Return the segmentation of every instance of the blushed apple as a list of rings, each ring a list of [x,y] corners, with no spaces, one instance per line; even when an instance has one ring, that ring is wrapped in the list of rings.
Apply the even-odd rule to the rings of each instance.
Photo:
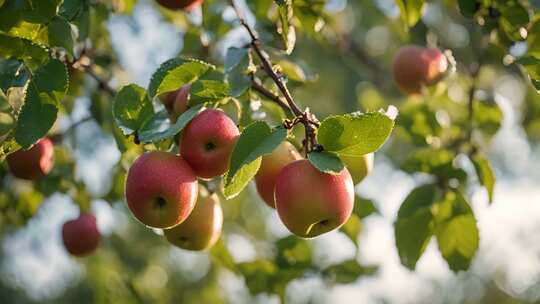
[[[339,155],[339,156],[347,168],[352,178],[355,185],[361,182],[366,176],[370,174],[373,168],[374,162],[374,154],[372,153],[359,156],[349,156]]]
[[[76,219],[70,220],[64,223],[62,227],[62,237],[65,248],[71,254],[79,257],[88,255],[94,252],[98,246],[101,236],[96,223],[96,218],[91,214],[83,213]]]
[[[350,216],[354,206],[354,186],[351,176],[346,168],[336,175],[321,172],[307,160],[303,159],[291,163],[281,170],[278,176],[275,188],[275,199],[277,212],[281,220],[288,229],[296,235],[305,238],[311,238],[338,228],[346,222]]]
[[[171,228],[181,223],[189,216],[196,202],[198,182],[193,170],[181,156],[170,153],[157,151],[143,154],[133,163],[128,172],[126,181],[125,192],[128,207],[136,218],[145,225],[156,228]]]
[[[52,141],[48,138],[43,138],[28,150],[19,150],[7,156],[7,163],[12,174],[16,177],[29,180],[35,180],[45,176],[52,170],[54,159],[54,147]]]

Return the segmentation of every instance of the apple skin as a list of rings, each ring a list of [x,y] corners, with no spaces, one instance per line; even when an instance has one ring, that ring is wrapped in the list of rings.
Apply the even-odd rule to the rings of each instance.
[[[223,213],[218,196],[215,194],[208,195],[208,194],[199,193],[199,197],[194,209],[186,220],[173,228],[164,230],[164,234],[167,240],[172,244],[180,248],[188,250],[197,251],[208,249],[214,245],[221,235],[223,220]]]
[[[411,95],[416,95],[421,93],[422,86],[427,85],[432,85],[438,82],[444,75],[448,68],[448,62],[446,57],[440,50],[433,48],[425,48],[413,45],[401,47],[394,59],[393,68],[393,72],[394,78],[400,89],[405,93]]]
[[[134,216],[142,223],[150,227],[159,228],[171,228],[183,222],[189,215],[194,208],[197,197],[197,179],[192,169],[182,157],[171,153],[155,151],[146,153],[140,156],[129,169],[126,180],[125,193],[128,206]]]
[[[256,188],[259,194],[267,205],[272,208],[275,208],[274,191],[277,177],[283,168],[290,163],[296,160],[302,159],[302,157],[294,146],[289,141],[284,141],[270,154],[263,156],[260,168],[255,177]]]
[[[346,168],[337,175],[324,173],[315,168],[308,160],[303,159],[292,162],[283,169],[278,176],[275,189],[275,197],[277,213],[284,224],[293,234],[303,238],[311,238],[338,228],[346,222],[350,216],[354,206],[354,186],[350,174]]]
[[[181,154],[194,171],[197,176],[208,179],[224,174],[228,169],[230,158],[236,142],[240,134],[238,128],[232,120],[223,112],[219,110],[207,109],[202,112],[198,115],[188,124],[184,130],[180,145]]]
[[[169,117],[172,123],[175,123],[180,115],[181,115],[188,109],[189,95],[191,87],[191,83],[183,86],[179,89],[175,91],[163,94],[159,98],[165,107],[168,113],[169,113]]]
[[[347,168],[352,178],[355,185],[361,182],[366,176],[370,174],[373,168],[374,162],[374,154],[372,153],[359,156],[349,156],[339,155],[339,156]]]
[[[164,7],[165,7],[172,10],[184,10],[189,12],[200,6],[203,2],[203,0],[157,0],[155,1]]]
[[[12,174],[18,178],[30,180],[35,180],[44,177],[52,170],[54,161],[54,146],[52,142],[49,138],[43,138],[41,140],[28,150],[19,150],[7,156],[7,163]]]
[[[82,257],[90,254],[94,252],[98,246],[101,235],[97,227],[96,218],[91,214],[83,213],[76,219],[70,220],[64,223],[62,229],[62,237],[65,248],[72,255]]]

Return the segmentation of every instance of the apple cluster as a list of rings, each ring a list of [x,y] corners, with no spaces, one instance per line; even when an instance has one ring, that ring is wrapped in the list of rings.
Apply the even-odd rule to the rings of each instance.
[[[143,224],[153,228],[163,229],[166,239],[175,246],[189,250],[203,250],[212,246],[219,238],[223,221],[223,214],[218,195],[210,192],[198,183],[198,179],[207,180],[221,176],[227,172],[232,153],[240,134],[238,127],[222,110],[206,109],[200,113],[187,124],[178,143],[180,154],[158,151],[148,152],[138,157],[128,171],[125,190],[127,204],[135,218]],[[346,222],[351,215],[354,203],[354,184],[359,183],[373,168],[373,153],[359,157],[341,156],[346,166],[338,175],[321,172],[299,154],[295,146],[288,141],[284,141],[270,154],[263,156],[260,168],[255,177],[256,188],[261,197],[268,206],[275,209],[285,226],[295,235],[305,238],[311,238],[338,228]],[[173,92],[162,94],[159,99],[165,107],[172,123],[189,108],[190,85],[186,85]]]

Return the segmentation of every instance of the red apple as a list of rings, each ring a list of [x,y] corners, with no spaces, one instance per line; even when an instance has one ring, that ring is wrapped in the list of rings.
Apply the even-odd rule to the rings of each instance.
[[[203,0],[156,0],[159,4],[169,9],[175,10],[179,10],[181,9],[186,11],[190,11],[193,10],[198,7],[203,3]]]
[[[275,189],[275,199],[277,212],[284,225],[293,233],[304,238],[311,238],[338,228],[346,222],[350,216],[354,206],[354,187],[352,179],[347,169],[342,170],[339,174],[335,175],[321,172],[307,160],[303,159],[291,163],[281,170],[277,178]]]
[[[231,155],[240,133],[234,122],[223,112],[219,110],[207,109],[202,112],[198,115],[188,124],[184,130],[180,145],[181,154],[193,169],[196,175],[202,178],[212,178],[221,175],[227,171]]]
[[[188,109],[189,95],[191,87],[191,83],[183,86],[179,89],[175,91],[163,94],[159,98],[165,107],[169,115],[171,122],[175,123],[179,116],[185,112]]]
[[[125,193],[129,209],[139,221],[148,226],[156,228],[171,228],[183,222],[190,214],[195,204],[197,197],[197,179],[191,167],[186,163],[182,157],[171,153],[157,151],[144,154],[137,159],[130,168],[127,175]]]
[[[83,213],[76,219],[70,220],[64,223],[62,229],[62,235],[64,246],[69,253],[75,256],[84,256],[93,253],[97,247],[101,236],[96,223],[96,218],[92,215]]]
[[[29,180],[34,180],[43,177],[49,173],[53,167],[54,151],[54,147],[52,141],[46,137],[41,140],[28,150],[19,150],[7,156],[7,163],[12,174],[16,177]]]
[[[255,177],[255,181],[258,192],[268,206],[275,208],[274,191],[277,177],[280,172],[285,166],[294,161],[302,158],[295,147],[289,141],[284,141],[270,154],[263,156],[260,168]]]
[[[411,95],[420,94],[423,86],[433,85],[441,79],[448,68],[448,62],[446,57],[440,50],[433,48],[426,48],[412,45],[403,47],[399,50],[394,60],[393,71],[395,81],[403,92]]]
[[[223,213],[218,196],[215,194],[210,195],[201,191],[194,209],[186,220],[173,228],[164,230],[164,234],[169,242],[180,248],[199,251],[212,247],[219,238],[221,234],[223,219]]]

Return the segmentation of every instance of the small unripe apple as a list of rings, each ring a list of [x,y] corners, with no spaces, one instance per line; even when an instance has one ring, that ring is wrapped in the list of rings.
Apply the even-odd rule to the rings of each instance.
[[[126,180],[125,193],[128,206],[135,217],[145,225],[156,228],[171,228],[183,222],[190,214],[195,204],[197,197],[197,179],[192,169],[182,157],[171,153],[155,151],[144,154],[138,158],[129,169]]]
[[[169,113],[169,117],[172,123],[175,123],[179,116],[185,112],[188,109],[189,95],[191,87],[191,83],[183,86],[179,89],[175,91],[163,94],[159,98],[165,107],[168,113]]]
[[[22,179],[33,180],[43,177],[49,173],[52,169],[54,160],[54,147],[52,141],[46,137],[41,140],[28,150],[19,150],[7,156],[7,163],[11,172],[14,176]]]
[[[159,4],[169,9],[174,10],[179,10],[181,9],[186,11],[190,11],[200,6],[203,2],[203,0],[156,0]]]
[[[219,110],[207,109],[202,112],[198,115],[188,124],[184,130],[180,144],[181,154],[193,169],[196,175],[202,178],[212,178],[221,175],[227,171],[231,155],[240,133],[234,122],[223,112]]]
[[[413,95],[421,93],[422,87],[432,85],[439,81],[444,75],[448,68],[448,62],[446,57],[440,50],[433,48],[426,48],[412,45],[403,47],[399,50],[394,60],[393,69],[394,78],[399,87],[404,93]]]
[[[197,202],[192,212],[186,220],[173,228],[164,230],[164,235],[170,243],[180,248],[184,249],[197,251],[206,249],[212,247],[220,237],[223,221],[223,214],[219,199],[217,195],[200,192]]]
[[[62,229],[62,235],[64,246],[69,253],[75,256],[84,256],[93,253],[97,247],[101,236],[96,223],[96,218],[90,214],[83,213],[76,219],[70,220],[64,223]]]
[[[354,186],[351,176],[346,168],[336,175],[321,172],[307,160],[303,159],[291,163],[281,170],[278,176],[275,188],[275,198],[277,213],[284,224],[292,233],[304,238],[311,238],[338,228],[346,222],[350,216],[354,206]]]
[[[369,175],[373,168],[374,160],[374,154],[372,153],[359,156],[348,156],[340,155],[341,159],[347,168],[352,178],[355,185],[359,183],[368,175]]]
[[[274,191],[277,177],[280,172],[285,166],[294,161],[302,158],[295,147],[289,141],[284,141],[270,154],[263,156],[260,168],[255,177],[256,187],[258,192],[268,206],[275,208]]]

